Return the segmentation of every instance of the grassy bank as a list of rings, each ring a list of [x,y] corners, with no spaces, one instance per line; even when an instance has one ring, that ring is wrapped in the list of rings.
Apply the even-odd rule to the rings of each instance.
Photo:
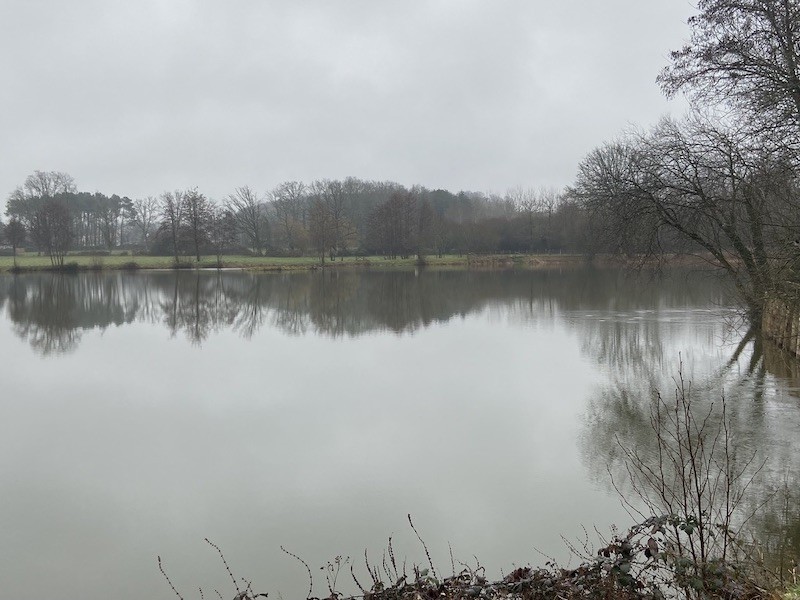
[[[427,266],[447,268],[543,268],[579,266],[585,264],[585,258],[580,255],[447,255],[442,257],[430,256],[425,259]],[[64,263],[74,270],[170,269],[175,267],[174,257],[119,254],[94,256],[82,254],[67,256]],[[307,270],[319,268],[321,263],[317,257],[262,257],[240,256],[222,256],[222,267],[252,270]],[[353,268],[357,267],[406,268],[416,266],[416,257],[404,259],[388,259],[378,256],[364,257],[346,257],[342,260],[325,261],[325,268]],[[53,270],[49,257],[25,254],[17,257],[17,267],[21,272]],[[218,268],[217,259],[213,256],[203,256],[198,263],[193,257],[182,257],[180,266],[184,268]],[[11,272],[14,264],[13,257],[3,255],[0,259],[0,272]]]

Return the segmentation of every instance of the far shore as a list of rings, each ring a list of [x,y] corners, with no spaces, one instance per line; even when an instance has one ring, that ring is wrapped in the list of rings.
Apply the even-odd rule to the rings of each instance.
[[[191,269],[216,269],[221,268],[254,271],[304,271],[321,269],[360,268],[411,268],[421,266],[417,257],[391,259],[380,256],[348,256],[331,261],[327,257],[323,265],[318,257],[309,256],[295,257],[255,256],[234,255],[222,257],[219,263],[216,256],[202,256],[200,261],[188,256],[182,256],[177,264],[173,256],[156,256],[121,253],[92,255],[84,253],[66,256],[63,268],[53,267],[48,256],[31,253],[17,255],[16,270],[12,256],[0,256],[0,273],[54,271],[74,272],[83,271]],[[533,269],[576,268],[591,264],[595,266],[621,266],[633,261],[611,256],[596,256],[592,258],[579,254],[512,254],[502,255],[462,254],[464,255],[425,256],[422,266],[443,269]],[[664,263],[669,266],[701,266],[707,264],[699,258],[680,256],[668,258]]]

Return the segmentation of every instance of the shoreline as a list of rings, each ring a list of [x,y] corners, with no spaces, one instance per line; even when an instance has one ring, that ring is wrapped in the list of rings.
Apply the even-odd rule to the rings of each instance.
[[[81,255],[66,256],[64,266],[52,266],[47,256],[18,256],[16,269],[12,257],[0,256],[0,274],[20,274],[40,272],[64,273],[154,270],[234,270],[259,272],[308,271],[332,269],[361,269],[365,268],[390,269],[424,268],[466,270],[539,270],[586,267],[629,267],[636,263],[632,260],[608,255],[589,257],[579,254],[499,254],[485,255],[474,254],[435,256],[426,256],[422,265],[416,258],[389,259],[381,256],[357,257],[344,257],[344,260],[326,261],[322,265],[317,257],[224,256],[219,264],[214,256],[203,256],[199,262],[190,257],[184,257],[177,265],[172,256],[130,255],[126,254],[104,255]],[[660,265],[654,262],[646,267],[707,266],[706,262],[696,257],[672,256]]]

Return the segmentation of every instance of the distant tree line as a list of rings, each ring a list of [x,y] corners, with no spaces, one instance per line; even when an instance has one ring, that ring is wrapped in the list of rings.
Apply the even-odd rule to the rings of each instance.
[[[73,179],[66,173],[36,171],[9,195],[2,234],[7,245],[14,249],[23,247],[49,255],[54,265],[63,265],[67,251],[108,252],[121,249],[144,253],[173,256],[177,263],[189,256],[199,260],[202,255],[244,254],[283,256],[315,255],[323,262],[354,255],[381,255],[393,258],[436,254],[578,252],[585,248],[584,212],[576,200],[555,190],[513,188],[504,197],[475,192],[452,193],[443,189],[430,190],[419,185],[408,188],[396,183],[368,181],[350,177],[343,180],[288,181],[263,194],[247,186],[237,187],[225,198],[214,201],[195,188],[171,191],[140,199],[78,191]]]

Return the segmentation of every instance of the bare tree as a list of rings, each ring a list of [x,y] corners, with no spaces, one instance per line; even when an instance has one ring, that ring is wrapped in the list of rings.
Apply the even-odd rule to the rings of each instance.
[[[181,246],[181,237],[185,219],[184,210],[185,206],[184,199],[184,192],[179,190],[172,192],[165,192],[160,195],[160,206],[161,226],[167,233],[170,239],[173,251],[175,263],[179,264],[179,253]]]
[[[225,251],[233,247],[236,243],[237,227],[236,217],[229,209],[216,206],[211,209],[208,231],[208,237],[210,245],[216,255],[218,268],[222,266],[222,256]]]
[[[261,256],[265,247],[268,233],[268,223],[265,208],[264,199],[248,186],[238,187],[228,198],[227,205],[236,217],[241,232],[248,241],[253,250],[257,255]]]
[[[142,245],[146,253],[148,249],[148,242],[151,235],[155,229],[159,211],[158,200],[151,196],[141,199],[137,199],[133,201],[133,221],[134,225],[141,235]]]
[[[390,199],[379,205],[370,216],[369,247],[392,258],[407,258],[415,253],[421,264],[424,260],[425,251],[434,244],[434,212],[427,199],[420,199],[418,190],[396,191]]]
[[[5,238],[12,247],[13,260],[13,264],[16,269],[17,266],[17,249],[24,243],[26,236],[26,231],[24,225],[19,219],[12,217],[9,221],[5,228],[4,233]]]
[[[279,232],[289,249],[295,249],[304,238],[307,218],[306,211],[307,197],[305,184],[297,181],[289,181],[281,184],[272,192],[272,201],[275,211]]]
[[[106,246],[109,251],[115,247],[117,242],[117,226],[121,211],[121,205],[118,197],[112,197],[99,208],[98,213],[98,217],[101,235]]]
[[[65,173],[56,171],[46,172],[37,170],[27,177],[23,185],[18,187],[9,194],[7,205],[6,214],[20,219],[27,228],[32,228],[35,213],[41,208],[46,200],[61,194],[75,193],[77,191],[74,181],[71,176]]]
[[[309,232],[311,245],[317,253],[320,258],[321,265],[325,264],[325,254],[335,245],[336,235],[333,221],[325,203],[320,198],[316,198],[312,201],[309,213]]]
[[[751,140],[746,131],[725,128],[695,117],[680,123],[665,119],[649,133],[634,135],[623,141],[596,149],[580,165],[575,192],[598,224],[597,233],[611,240],[632,239],[636,245],[629,249],[645,258],[671,251],[698,254],[730,274],[754,321],[758,323],[766,293],[777,282],[781,264],[788,264],[798,221],[798,205],[795,197],[796,175],[791,165],[793,157],[766,149]],[[775,218],[782,213],[787,218]]]
[[[73,193],[77,191],[73,178],[67,173],[55,171],[50,171],[46,172],[37,170],[32,174],[27,177],[23,187],[27,196],[30,197],[51,198],[63,193]]]
[[[535,190],[531,188],[516,187],[508,191],[506,196],[511,203],[515,206],[518,213],[523,216],[525,227],[525,235],[527,239],[528,251],[533,253],[535,246],[535,237],[538,206],[537,198]]]
[[[337,255],[343,259],[345,253],[356,237],[356,230],[348,214],[348,197],[346,188],[343,182],[335,180],[320,180],[313,183],[311,187],[313,196],[322,202],[328,214],[328,219],[333,231],[333,240],[329,248],[332,260]]]
[[[63,201],[56,199],[47,199],[35,214],[31,228],[31,235],[40,250],[44,251],[49,257],[53,267],[63,267],[65,258],[73,238],[72,219],[69,210]]]
[[[689,19],[691,35],[689,43],[671,54],[671,64],[662,71],[658,79],[664,91],[670,96],[685,89],[697,100],[716,102],[729,101],[747,112],[751,119],[770,126],[779,123],[787,124],[796,129],[800,123],[800,4],[794,0],[698,0],[699,14]]]
[[[213,207],[209,200],[195,188],[187,190],[184,194],[183,199],[184,207],[183,212],[185,221],[186,233],[192,245],[197,262],[199,262],[201,257],[201,249],[208,239],[208,231],[212,216]]]
[[[560,195],[558,191],[552,188],[526,188],[516,187],[507,192],[505,201],[514,207],[518,215],[523,216],[524,230],[529,252],[533,252],[537,248],[541,251],[549,252],[553,242],[553,224],[552,220],[560,199]]]

